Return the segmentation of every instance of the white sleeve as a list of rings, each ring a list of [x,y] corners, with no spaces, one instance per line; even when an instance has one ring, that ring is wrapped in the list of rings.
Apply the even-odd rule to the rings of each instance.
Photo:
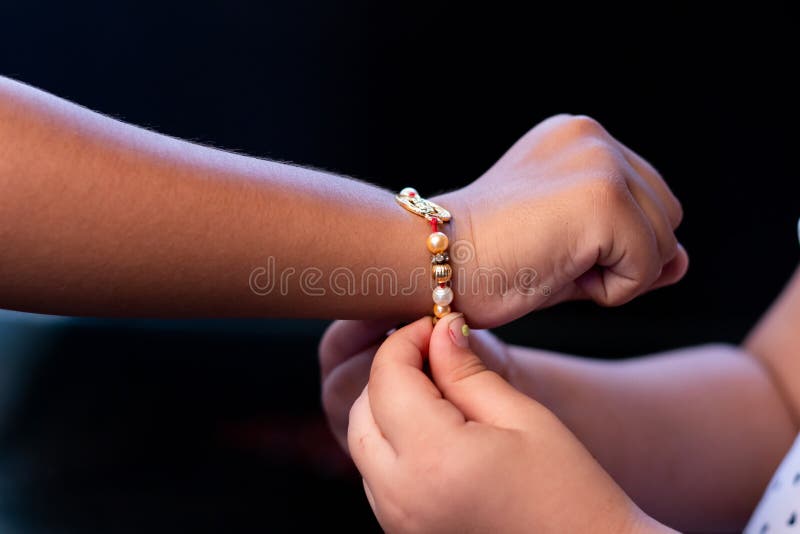
[[[744,531],[744,534],[765,534],[796,533],[800,532],[800,435],[775,473]]]

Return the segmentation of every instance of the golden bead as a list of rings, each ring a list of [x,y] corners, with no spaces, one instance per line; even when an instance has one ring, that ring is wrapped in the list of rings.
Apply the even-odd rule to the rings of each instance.
[[[438,254],[443,252],[448,249],[449,241],[447,235],[441,232],[434,232],[429,235],[426,242],[428,250],[433,254]]]
[[[445,316],[450,313],[451,309],[449,305],[444,306],[436,304],[433,308],[434,315],[438,318],[441,318]]]
[[[432,276],[438,285],[450,281],[452,274],[452,269],[449,264],[445,263],[446,264],[438,264],[432,265],[431,270]]]

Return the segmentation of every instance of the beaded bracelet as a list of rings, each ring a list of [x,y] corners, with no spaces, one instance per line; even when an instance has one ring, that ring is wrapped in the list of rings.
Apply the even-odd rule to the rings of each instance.
[[[450,286],[453,270],[449,263],[449,256],[448,251],[449,241],[447,235],[439,230],[439,225],[451,221],[451,214],[445,209],[430,200],[422,198],[414,188],[406,187],[394,198],[404,208],[413,213],[424,218],[430,222],[432,231],[425,242],[431,254],[431,276],[438,285],[432,292],[432,296],[434,304],[433,310],[435,317],[434,322],[450,313],[454,294]]]

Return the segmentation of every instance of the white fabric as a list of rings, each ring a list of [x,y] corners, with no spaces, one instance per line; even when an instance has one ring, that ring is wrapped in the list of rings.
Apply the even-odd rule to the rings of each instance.
[[[744,534],[767,534],[796,533],[800,532],[800,436],[798,436],[789,452],[774,475],[767,489],[744,531]]]

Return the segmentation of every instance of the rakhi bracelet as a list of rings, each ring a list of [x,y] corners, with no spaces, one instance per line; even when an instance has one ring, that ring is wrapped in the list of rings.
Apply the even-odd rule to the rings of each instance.
[[[434,322],[450,313],[454,295],[451,286],[453,270],[450,264],[448,251],[449,241],[447,235],[439,230],[439,226],[451,220],[451,215],[448,211],[432,201],[422,198],[414,188],[406,187],[395,196],[396,201],[405,209],[419,216],[423,217],[430,222],[432,233],[427,237],[426,244],[427,248],[431,254],[431,276],[438,286],[432,291]]]

